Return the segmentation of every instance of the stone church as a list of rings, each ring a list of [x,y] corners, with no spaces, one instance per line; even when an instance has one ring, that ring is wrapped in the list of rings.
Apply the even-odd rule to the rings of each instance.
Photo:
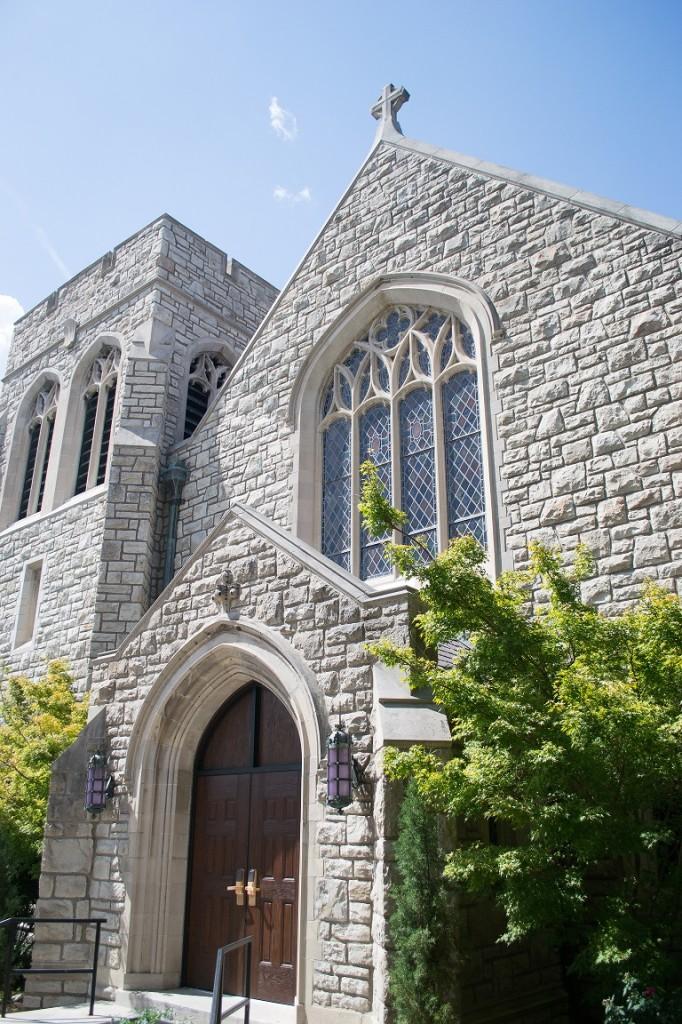
[[[419,742],[445,750],[450,733],[443,717],[365,649],[378,636],[407,642],[416,592],[391,572],[381,545],[364,532],[357,511],[360,462],[372,458],[413,534],[440,550],[455,536],[470,532],[487,547],[490,573],[525,565],[529,540],[590,547],[598,565],[584,595],[607,610],[626,607],[649,576],[675,590],[682,571],[682,223],[404,137],[396,118],[409,94],[390,85],[371,110],[379,125],[372,149],[283,290],[165,214],[61,286],[17,323],[1,398],[0,582],[4,610],[0,655],[8,670],[38,675],[49,658],[67,658],[80,690],[90,693],[89,725],[54,768],[38,909],[44,917],[102,916],[100,987],[104,997],[130,1004],[167,990],[211,988],[217,947],[250,934],[253,995],[272,1020],[311,1024],[381,1024],[388,1020],[386,915],[397,799],[382,777],[382,748]],[[545,1024],[564,1019],[557,966],[546,951],[499,946],[492,910],[462,903],[454,927],[463,955],[456,993],[463,1021]],[[78,965],[89,957],[91,932],[58,922],[37,931],[33,965]],[[341,722],[359,769],[346,807],[327,802],[328,738]],[[28,1003],[82,999],[86,981],[47,974],[30,979]]]

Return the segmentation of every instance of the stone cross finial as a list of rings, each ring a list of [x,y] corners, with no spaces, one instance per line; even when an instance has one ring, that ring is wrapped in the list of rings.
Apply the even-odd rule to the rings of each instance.
[[[397,120],[397,113],[404,103],[409,100],[409,94],[404,87],[397,88],[392,84],[388,84],[383,88],[382,93],[377,102],[372,106],[370,111],[373,117],[380,122],[377,131],[378,136],[385,134],[387,130],[393,129],[397,133],[402,135],[402,131]]]

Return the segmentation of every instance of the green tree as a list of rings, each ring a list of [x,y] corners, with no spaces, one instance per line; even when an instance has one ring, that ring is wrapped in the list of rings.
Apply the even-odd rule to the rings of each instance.
[[[26,914],[35,898],[52,763],[75,739],[85,724],[87,712],[87,701],[77,699],[72,690],[72,680],[63,661],[51,661],[43,677],[35,681],[19,676],[5,677],[0,683],[0,918]]]
[[[392,945],[390,991],[396,1024],[453,1024],[456,1018],[451,1001],[455,955],[452,943],[452,896],[443,878],[444,856],[439,840],[438,817],[424,804],[414,784],[408,783],[399,818],[399,835],[396,845],[396,864],[398,879],[391,892],[395,907],[389,921],[389,935]]]
[[[446,763],[420,747],[388,755],[387,769],[392,778],[413,778],[423,800],[454,819],[498,821],[500,835],[516,838],[493,846],[478,841],[459,846],[449,855],[444,874],[469,891],[493,895],[506,914],[506,929],[500,941],[511,942],[542,930],[560,947],[568,979],[577,971],[598,980],[608,992],[628,970],[646,985],[678,983],[682,972],[682,820],[679,785],[682,774],[682,607],[677,597],[650,583],[636,606],[618,616],[607,616],[580,601],[580,583],[591,573],[591,557],[579,548],[572,569],[565,568],[556,552],[532,545],[529,572],[509,572],[492,582],[485,572],[485,553],[472,538],[464,536],[435,558],[426,557],[423,544],[390,545],[390,556],[402,574],[419,582],[423,609],[415,624],[427,650],[459,637],[469,641],[448,670],[420,651],[383,642],[372,648],[387,664],[402,666],[414,687],[429,686],[451,725],[454,754]],[[387,503],[374,466],[366,465],[361,510],[366,525],[376,536],[404,526],[404,517]]]

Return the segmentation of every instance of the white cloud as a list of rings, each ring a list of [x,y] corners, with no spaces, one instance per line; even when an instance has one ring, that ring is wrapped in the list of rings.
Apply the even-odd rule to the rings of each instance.
[[[269,113],[271,126],[276,135],[284,141],[293,141],[296,137],[298,133],[297,121],[295,115],[281,106],[276,96],[272,96],[269,106]]]
[[[4,373],[7,356],[13,333],[13,324],[24,312],[23,308],[16,298],[8,295],[0,295],[0,376]]]
[[[312,196],[310,188],[306,186],[297,192],[293,192],[286,188],[278,185],[274,188],[273,195],[274,199],[281,202],[285,202],[293,204],[303,202],[311,202]]]

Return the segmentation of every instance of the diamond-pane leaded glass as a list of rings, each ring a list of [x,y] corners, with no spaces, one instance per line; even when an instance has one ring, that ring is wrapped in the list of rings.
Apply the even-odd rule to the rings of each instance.
[[[372,461],[376,467],[387,497],[391,500],[391,442],[390,409],[387,403],[381,403],[370,407],[359,420],[360,444],[360,462]],[[384,551],[384,543],[388,536],[379,539],[372,537],[363,527],[361,534],[360,569],[361,578],[365,579],[385,575],[390,572],[390,565]]]
[[[345,375],[340,375],[340,386],[339,391],[342,404],[346,409],[351,409],[352,397],[351,387]]]
[[[331,382],[326,389],[323,397],[322,406],[322,419],[328,414],[331,409],[333,400],[333,382]]]
[[[447,366],[452,354],[453,346],[451,338],[448,338],[443,347],[441,355],[441,370],[444,370]]]
[[[353,376],[354,376],[365,354],[361,349],[355,348],[348,357],[344,360],[344,364],[351,372]]]
[[[434,438],[431,389],[419,388],[411,391],[400,403],[401,477],[402,489],[402,509],[407,515],[407,536],[425,535],[430,549],[435,552],[436,502]]]
[[[461,323],[460,326],[462,334],[462,341],[464,350],[469,357],[474,358],[475,356],[475,342],[472,333],[467,326]]]
[[[445,315],[437,313],[432,313],[428,318],[425,324],[420,329],[427,333],[432,340],[435,341],[439,331],[446,319]]]
[[[484,475],[477,384],[472,362],[477,348],[470,328],[455,315],[437,309],[399,304],[383,310],[346,350],[325,383],[320,409],[323,438],[323,466],[322,537],[323,551],[336,562],[368,579],[390,571],[384,552],[385,538],[375,540],[368,536],[351,504],[361,485],[359,467],[363,461],[372,460],[389,497],[400,494],[402,508],[407,514],[406,537],[425,536],[432,552],[447,537],[472,534],[485,544]],[[444,414],[434,428],[434,387],[440,387]],[[447,525],[436,523],[442,488],[443,503],[447,505]],[[391,454],[392,424],[399,438],[399,458]],[[393,477],[394,466],[400,477]]]
[[[351,494],[351,426],[349,418],[344,417],[331,423],[324,433],[323,458],[322,547],[324,554],[346,569],[350,569],[350,516]]]
[[[405,333],[410,327],[412,322],[409,311],[403,307],[393,309],[385,318],[384,323],[380,324],[374,333],[377,342],[381,347],[388,348],[393,348],[401,339]],[[419,311],[414,311],[413,315],[419,315]]]
[[[429,376],[431,371],[430,358],[428,353],[423,345],[418,342],[417,345],[419,367],[424,375]]]
[[[462,372],[451,377],[443,387],[443,400],[448,511],[448,534],[450,538],[469,533],[485,544],[485,509],[483,469],[477,382],[476,375],[470,372]]]

